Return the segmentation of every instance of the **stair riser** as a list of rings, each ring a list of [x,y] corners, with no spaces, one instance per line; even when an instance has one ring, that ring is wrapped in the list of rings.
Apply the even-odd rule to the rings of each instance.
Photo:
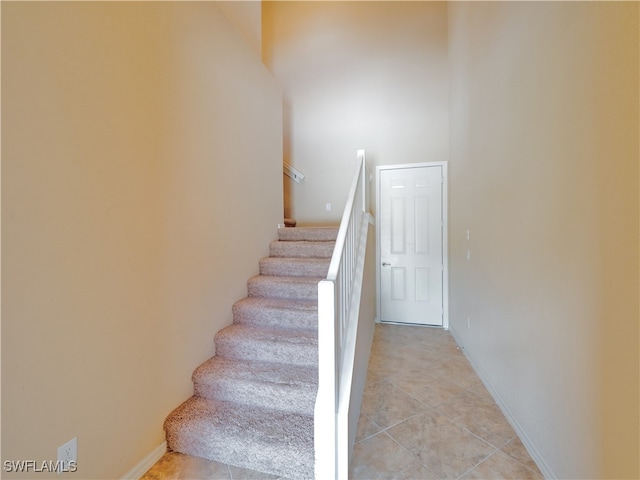
[[[208,399],[233,402],[264,408],[313,416],[317,390],[317,386],[310,385],[305,387],[273,384],[269,384],[254,382],[229,381],[224,378],[208,378],[206,383],[198,381],[194,382],[194,394]]]
[[[292,479],[300,479],[313,478],[314,459],[313,436],[314,422],[311,416],[257,409],[252,407],[241,407],[234,403],[217,402],[200,397],[194,396],[175,409],[167,418],[164,425],[168,449],[178,452]]]
[[[313,283],[299,283],[281,282],[275,279],[273,282],[255,281],[248,282],[248,297],[277,298],[303,300],[317,300],[317,284]]]
[[[167,445],[169,450],[230,465],[257,470],[278,476],[294,479],[314,479],[313,471],[314,461],[313,454],[288,449],[286,443],[275,454],[272,446],[254,445],[247,446],[247,438],[230,438],[224,431],[219,432],[212,428],[206,437],[192,434],[191,435],[185,427],[184,431],[175,430],[167,433]],[[249,448],[237,449],[232,447],[240,442]],[[251,463],[247,462],[247,454],[250,450]]]
[[[315,262],[310,262],[306,263],[286,258],[269,258],[263,259],[260,263],[260,275],[268,276],[313,277],[326,277],[329,266],[329,259],[321,263]]]
[[[333,253],[334,243],[332,242],[282,242],[276,241],[270,243],[270,257],[287,257],[310,258],[325,258],[330,259]]]
[[[233,322],[236,324],[266,327],[298,328],[309,329],[317,329],[317,311],[300,311],[272,308],[255,308],[243,306],[233,307]]]
[[[287,228],[278,230],[278,236],[281,241],[335,241],[338,233],[338,229],[334,227],[324,228],[302,228]]]
[[[245,340],[236,336],[222,339],[216,338],[216,355],[226,358],[231,359],[249,360],[261,362],[276,363],[289,363],[295,365],[310,366],[317,367],[317,345],[312,347],[308,345],[292,345],[284,342]]]

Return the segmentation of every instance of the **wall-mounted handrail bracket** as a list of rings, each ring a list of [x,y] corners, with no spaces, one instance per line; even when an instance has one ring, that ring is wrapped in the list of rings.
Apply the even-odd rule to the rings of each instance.
[[[299,183],[306,177],[303,174],[289,164],[285,162],[283,162],[283,173],[294,180],[295,182]]]

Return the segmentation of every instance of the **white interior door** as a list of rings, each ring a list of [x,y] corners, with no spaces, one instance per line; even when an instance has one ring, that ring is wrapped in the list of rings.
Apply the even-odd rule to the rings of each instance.
[[[388,167],[378,167],[379,252],[379,311],[380,321],[385,322],[445,326],[445,269],[445,214],[446,198],[445,194],[446,164],[440,163],[431,165]]]

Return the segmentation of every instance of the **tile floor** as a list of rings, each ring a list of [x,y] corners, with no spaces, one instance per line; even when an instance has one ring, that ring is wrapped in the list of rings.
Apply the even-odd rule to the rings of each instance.
[[[448,331],[436,328],[386,325],[377,325],[370,360],[367,379],[349,478],[371,480],[375,479],[420,480],[443,479],[543,479],[542,475],[498,407],[473,370]],[[279,477],[175,453],[167,453],[143,476],[143,480],[205,479],[266,480]]]

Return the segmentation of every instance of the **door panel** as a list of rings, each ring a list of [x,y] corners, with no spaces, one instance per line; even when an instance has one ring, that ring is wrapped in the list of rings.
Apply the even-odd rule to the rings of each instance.
[[[406,217],[405,198],[391,198],[391,253],[400,255],[405,253],[406,249]]]
[[[420,167],[389,169],[380,170],[380,274],[380,321],[387,322],[438,325],[443,325],[443,166],[421,166]]]
[[[404,268],[393,267],[391,270],[391,299],[397,301],[402,301],[406,300],[406,269]]]

